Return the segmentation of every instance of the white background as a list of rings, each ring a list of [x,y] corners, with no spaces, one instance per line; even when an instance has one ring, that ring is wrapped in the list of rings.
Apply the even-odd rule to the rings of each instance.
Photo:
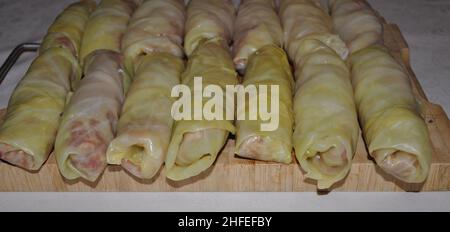
[[[229,211],[252,211],[256,210],[271,211],[383,211],[450,211],[450,192],[432,193],[343,193],[333,192],[327,195],[318,195],[314,193],[0,193],[0,211],[46,210],[55,211],[117,210],[158,211],[206,211],[210,210]],[[450,45],[450,0],[400,0],[394,1],[382,0],[369,1],[387,20],[398,24],[410,45],[412,66],[429,99],[433,102],[442,105],[446,112],[450,112]],[[56,15],[73,0],[0,0],[0,60],[0,64],[4,61],[11,50],[18,44],[24,42],[39,42]],[[33,53],[22,57],[0,88],[0,107],[4,108],[14,87],[27,68],[33,58]]]

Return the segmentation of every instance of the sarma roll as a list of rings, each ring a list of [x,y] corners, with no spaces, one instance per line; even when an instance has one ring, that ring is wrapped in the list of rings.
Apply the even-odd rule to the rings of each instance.
[[[240,4],[235,24],[233,52],[235,66],[237,70],[244,71],[247,64],[248,57],[261,47],[272,44],[282,47],[283,41],[283,29],[282,31],[280,20],[277,13],[274,0],[243,0]]]
[[[107,154],[107,163],[120,165],[130,173],[140,178],[148,179],[153,177],[158,171],[164,162],[171,136],[173,121],[171,114],[171,107],[175,99],[171,97],[171,89],[180,82],[180,77],[184,67],[184,63],[181,59],[184,53],[181,46],[184,27],[184,3],[180,0],[148,0],[142,4],[134,14],[131,20],[123,41],[122,47],[124,51],[127,70],[131,74],[133,81],[122,109],[122,114],[119,120],[117,137],[110,144]]]
[[[222,38],[223,45],[229,45],[232,39],[235,16],[235,8],[231,0],[190,0],[187,10],[186,33],[184,41],[184,47],[186,55],[190,56],[197,46],[202,40],[214,38]]]
[[[133,15],[122,41],[122,51],[124,55],[126,68],[131,74],[134,72],[133,63],[138,63],[139,58],[147,54],[159,52],[165,52],[170,53],[178,57],[182,58],[184,55],[182,46],[185,20],[185,8],[183,0],[147,0],[140,6]]]
[[[79,61],[83,65],[85,58],[93,51],[103,49],[119,52],[121,51],[121,41],[129,20],[134,11],[143,0],[102,0],[96,10],[91,14],[86,26],[85,32],[82,41]]]
[[[185,64],[180,58],[168,53],[154,53],[146,56],[140,59],[140,63],[136,67],[136,72],[126,98],[118,125],[117,136],[109,146],[107,154],[107,160],[109,164],[121,165],[132,174],[140,178],[144,178],[148,179],[153,177],[161,167],[165,159],[171,136],[173,121],[171,114],[171,107],[175,99],[171,97],[171,89],[180,82],[180,76]]]
[[[229,133],[234,133],[235,128],[232,121],[226,120],[206,120],[180,120],[175,122],[172,138],[169,147],[166,162],[166,174],[169,179],[176,180],[182,180],[199,174],[209,168],[214,162],[218,154],[227,141]],[[201,77],[203,82],[203,87],[212,84],[221,88],[225,93],[226,85],[236,85],[238,82],[233,63],[227,47],[222,46],[224,44],[219,37],[211,40],[203,41],[191,55],[188,61],[187,67],[182,76],[182,83],[190,88],[193,96],[194,89],[195,77]],[[230,104],[223,104],[223,112],[229,111]],[[205,104],[206,100],[204,98],[202,104]]]
[[[346,59],[348,53],[348,49],[345,44],[338,35],[333,34],[332,22],[330,16],[324,11],[320,5],[320,1],[316,0],[281,0],[280,5],[279,12],[284,31],[284,40],[285,48],[290,58],[294,63],[298,63],[297,59],[299,59],[297,52],[299,47],[303,40],[308,39],[316,39],[321,41],[339,54],[341,58]]]
[[[301,62],[296,65],[296,91],[294,99],[295,129],[293,139],[296,156],[301,166],[306,171],[306,177],[317,180],[319,189],[325,189],[330,187],[335,183],[343,179],[349,172],[356,147],[359,134],[359,127],[349,71],[343,60],[330,48],[319,40],[304,40],[298,51],[302,58]]]
[[[62,47],[67,49],[72,52],[74,56],[78,57],[80,49],[81,41],[84,31],[87,22],[91,13],[95,9],[96,5],[95,1],[89,0],[85,0],[72,4],[65,9],[56,19],[49,29],[40,47],[40,53],[41,53],[50,48],[55,47]]]
[[[66,179],[75,179],[80,177],[93,182],[100,176],[106,166],[106,151],[107,147],[114,136],[116,125],[124,96],[124,86],[123,82],[126,82],[127,77],[122,69],[122,58],[120,54],[116,52],[108,50],[97,50],[86,58],[85,76],[81,81],[78,88],[71,97],[69,102],[64,111],[60,127],[56,138],[55,153],[58,166],[61,173]]]
[[[350,57],[352,72],[352,80],[355,93],[355,97],[364,136],[369,152],[376,162],[383,170],[401,180],[410,183],[419,183],[426,180],[430,166],[432,150],[426,125],[422,117],[409,80],[406,72],[384,48],[377,46],[373,46],[357,52]]]
[[[236,124],[237,128],[236,137],[236,154],[242,157],[266,161],[270,161],[286,163],[291,163],[292,159],[292,136],[294,119],[292,109],[292,91],[294,86],[294,82],[287,57],[284,51],[280,48],[274,45],[266,45],[250,56],[247,70],[243,82],[243,86],[246,87],[250,85],[257,86],[265,85],[269,88],[274,85],[278,86],[279,92],[279,106],[277,115],[279,123],[275,130],[264,131],[260,128],[263,121],[258,113],[257,121],[249,119],[249,102],[258,96],[250,96],[245,99],[245,120],[237,120]],[[259,97],[271,97],[271,92],[265,96],[259,95]],[[261,102],[260,98],[254,102]],[[275,99],[268,99],[268,103]],[[244,113],[238,111],[238,118],[240,113]]]
[[[18,85],[10,98],[5,119],[0,127],[0,158],[5,161],[28,170],[38,170],[47,159],[53,147],[57,130],[60,123],[60,115],[62,114],[66,101],[66,97],[71,90],[71,85],[75,85],[81,77],[81,71],[77,60],[67,49],[56,47],[45,49],[34,61],[31,65],[25,76]]]
[[[329,7],[332,17],[334,28],[340,36],[346,43],[351,53],[370,46],[371,45],[382,43],[383,29],[382,24],[374,12],[366,2],[361,0],[329,0]]]

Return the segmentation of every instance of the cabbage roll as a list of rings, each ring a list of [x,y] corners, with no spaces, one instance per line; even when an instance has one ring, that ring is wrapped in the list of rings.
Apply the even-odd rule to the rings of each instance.
[[[82,37],[84,32],[85,26],[87,22],[92,11],[95,9],[96,5],[95,1],[89,0],[85,0],[77,3],[74,3],[69,6],[57,17],[55,21],[50,27],[40,47],[40,53],[52,47],[60,47],[65,48],[72,52],[74,56],[78,57]]]
[[[306,177],[317,180],[319,189],[327,189],[337,182],[345,178],[350,170],[359,135],[359,127],[349,70],[343,60],[330,48],[320,41],[316,40],[305,40],[298,52],[303,57],[300,63],[296,64],[296,91],[294,99],[295,128],[293,138],[297,160],[306,173]]]
[[[355,97],[364,136],[369,152],[379,166],[386,172],[403,181],[410,183],[419,183],[425,181],[430,167],[432,150],[426,124],[420,114],[419,108],[406,72],[384,48],[377,46],[373,46],[357,52],[350,57],[350,61],[352,69],[352,80],[355,93]]]
[[[214,38],[222,38],[223,45],[229,45],[232,39],[235,16],[235,8],[231,0],[190,0],[187,10],[186,33],[184,40],[184,47],[186,55],[190,56],[197,46],[202,40]]]
[[[334,50],[341,58],[346,59],[348,52],[346,45],[338,35],[333,34],[332,22],[330,17],[322,8],[318,0],[280,0],[280,5],[279,12],[284,31],[284,40],[285,48],[290,58],[294,63],[298,63],[300,58],[297,53],[299,47],[303,40],[308,39],[316,39],[321,41]]]
[[[184,56],[182,47],[185,18],[185,9],[183,0],[147,0],[136,10],[131,19],[127,30],[122,41],[122,51],[125,57],[125,64],[127,69],[130,73],[134,73],[133,63],[137,63],[139,58],[146,54],[157,52],[167,52],[181,58]]]
[[[184,68],[184,63],[181,59],[184,53],[181,46],[184,29],[184,3],[180,0],[148,0],[142,4],[134,14],[124,37],[122,47],[124,51],[127,70],[133,77],[133,81],[124,104],[118,126],[118,135],[110,144],[107,154],[107,163],[120,165],[130,173],[140,178],[150,179],[158,172],[165,159],[168,145],[170,141],[173,121],[171,114],[171,107],[174,100],[171,96],[171,89],[180,82],[180,75]]]
[[[332,17],[334,28],[340,36],[346,43],[351,53],[352,53],[375,44],[381,43],[383,39],[383,27],[381,22],[367,3],[361,0],[329,0],[329,7]]]
[[[81,77],[81,71],[77,59],[66,49],[57,47],[53,47],[45,50],[34,60],[25,76],[20,82],[14,91],[9,101],[7,113],[3,122],[0,127],[0,159],[22,168],[29,170],[38,170],[47,159],[53,147],[55,141],[55,137],[60,121],[60,116],[63,111],[67,95],[71,89],[71,85],[76,83]]]
[[[234,129],[233,121],[229,121],[225,120],[180,120],[175,122],[171,141],[168,150],[166,161],[166,174],[169,179],[176,180],[182,180],[197,175],[206,170],[214,163],[218,154],[227,141],[229,133],[234,133]],[[196,49],[188,60],[187,68],[182,75],[182,83],[190,88],[192,93],[194,89],[194,77],[203,77],[203,87],[212,84],[219,86],[225,94],[226,85],[236,85],[238,82],[231,57],[228,52],[228,48],[223,46],[223,42],[216,38],[202,42]],[[227,112],[228,107],[233,107],[228,104],[223,104],[223,112]],[[207,99],[203,99],[203,107]]]
[[[245,120],[237,120],[236,125],[237,129],[236,136],[236,154],[242,157],[266,161],[271,161],[285,163],[291,163],[292,159],[292,136],[294,119],[292,109],[292,91],[294,83],[289,64],[285,52],[280,48],[274,45],[266,45],[250,56],[247,70],[243,82],[244,87],[251,85],[255,86],[264,85],[268,85],[268,97],[272,96],[270,91],[271,85],[277,85],[279,89],[279,111],[277,115],[279,119],[278,127],[272,131],[262,131],[261,126],[262,121],[258,112],[258,120],[250,120],[249,115],[250,99],[256,96],[248,96],[245,100]],[[238,116],[243,112],[238,111]],[[257,102],[261,99],[253,99]],[[269,98],[268,102],[272,102]],[[271,109],[272,111],[277,109]]]
[[[120,54],[116,52],[108,50],[97,50],[86,58],[85,75],[78,87],[71,97],[69,102],[64,111],[60,127],[56,138],[55,153],[58,166],[61,173],[66,179],[75,179],[80,177],[93,182],[100,176],[106,166],[106,149],[114,135],[119,113],[124,96],[124,87],[123,83],[127,77],[122,69],[122,58]]]
[[[118,132],[117,137],[113,140],[109,146],[107,154],[107,163],[112,164],[121,165],[125,169],[135,176],[148,179],[153,177],[160,169],[165,159],[172,131],[173,119],[171,115],[171,107],[175,100],[171,96],[171,89],[180,82],[180,75],[184,68],[184,63],[180,58],[168,53],[154,53],[141,58],[141,62],[137,66],[136,72],[126,98],[118,125]]]
[[[82,41],[79,63],[83,64],[86,57],[92,52],[96,50],[105,49],[120,52],[121,50],[121,41],[131,15],[138,6],[142,0],[102,0],[96,10],[91,15],[87,23],[84,35]]]
[[[276,8],[275,4],[273,0],[243,0],[240,4],[235,24],[234,42],[233,49],[234,63],[237,70],[244,71],[247,64],[248,57],[260,48],[266,45],[274,44],[282,48],[283,38],[283,32],[279,18],[275,8]]]

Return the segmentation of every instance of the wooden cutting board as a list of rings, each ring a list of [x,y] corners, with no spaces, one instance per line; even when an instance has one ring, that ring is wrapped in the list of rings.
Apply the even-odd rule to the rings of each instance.
[[[316,185],[314,181],[304,180],[304,175],[297,162],[288,165],[256,161],[238,158],[234,156],[234,140],[229,140],[227,145],[219,156],[214,166],[198,176],[181,182],[173,182],[164,177],[163,170],[152,180],[141,180],[133,177],[117,166],[109,166],[99,180],[95,183],[89,183],[82,180],[70,181],[66,180],[60,175],[53,154],[39,172],[32,173],[5,163],[0,163],[0,191],[24,191],[49,192],[60,191],[77,192],[86,191],[109,192],[170,192],[174,191],[187,192],[253,192],[257,191],[278,192],[289,192],[316,191]],[[409,184],[403,183],[383,173],[369,158],[363,141],[360,137],[351,171],[346,179],[333,186],[333,191],[359,191],[363,192],[394,191],[450,191],[450,122],[442,107],[429,102],[411,68],[409,60],[409,49],[397,25],[386,23],[384,33],[385,44],[398,61],[402,63],[408,71],[410,79],[417,97],[422,100],[422,109],[432,141],[433,151],[433,157],[429,176],[426,182],[422,184]],[[0,113],[0,119],[4,114],[4,109]]]

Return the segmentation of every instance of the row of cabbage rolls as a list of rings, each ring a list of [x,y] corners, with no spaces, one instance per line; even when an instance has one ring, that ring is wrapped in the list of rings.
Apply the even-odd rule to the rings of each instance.
[[[165,162],[165,175],[171,180],[183,180],[197,175],[212,166],[231,133],[236,135],[236,154],[242,157],[273,162],[292,163],[292,150],[308,178],[317,180],[318,188],[325,189],[342,180],[349,173],[361,127],[369,153],[383,170],[401,180],[408,182],[422,182],[426,179],[431,159],[430,141],[406,72],[382,45],[382,24],[371,9],[363,0],[329,0],[328,13],[316,0],[242,0],[237,8],[229,0],[191,0],[186,6],[183,0],[102,0],[98,6],[92,1],[86,0],[71,5],[59,15],[43,40],[39,54],[15,90],[10,100],[6,117],[0,128],[0,158],[10,163],[28,170],[39,170],[53,149],[60,172],[67,179],[83,178],[95,182],[108,164],[120,165],[131,174],[139,178],[154,178]],[[272,131],[261,131],[262,118],[259,114],[256,120],[172,120],[171,109],[176,99],[171,96],[172,88],[178,84],[188,85],[193,92],[194,77],[203,77],[203,86],[213,84],[225,91],[226,85],[275,85],[279,87],[279,127]],[[236,111],[236,116],[249,113],[249,107]],[[223,104],[223,112],[233,105]],[[241,83],[236,70],[243,76]],[[256,99],[246,98],[247,103]]]

